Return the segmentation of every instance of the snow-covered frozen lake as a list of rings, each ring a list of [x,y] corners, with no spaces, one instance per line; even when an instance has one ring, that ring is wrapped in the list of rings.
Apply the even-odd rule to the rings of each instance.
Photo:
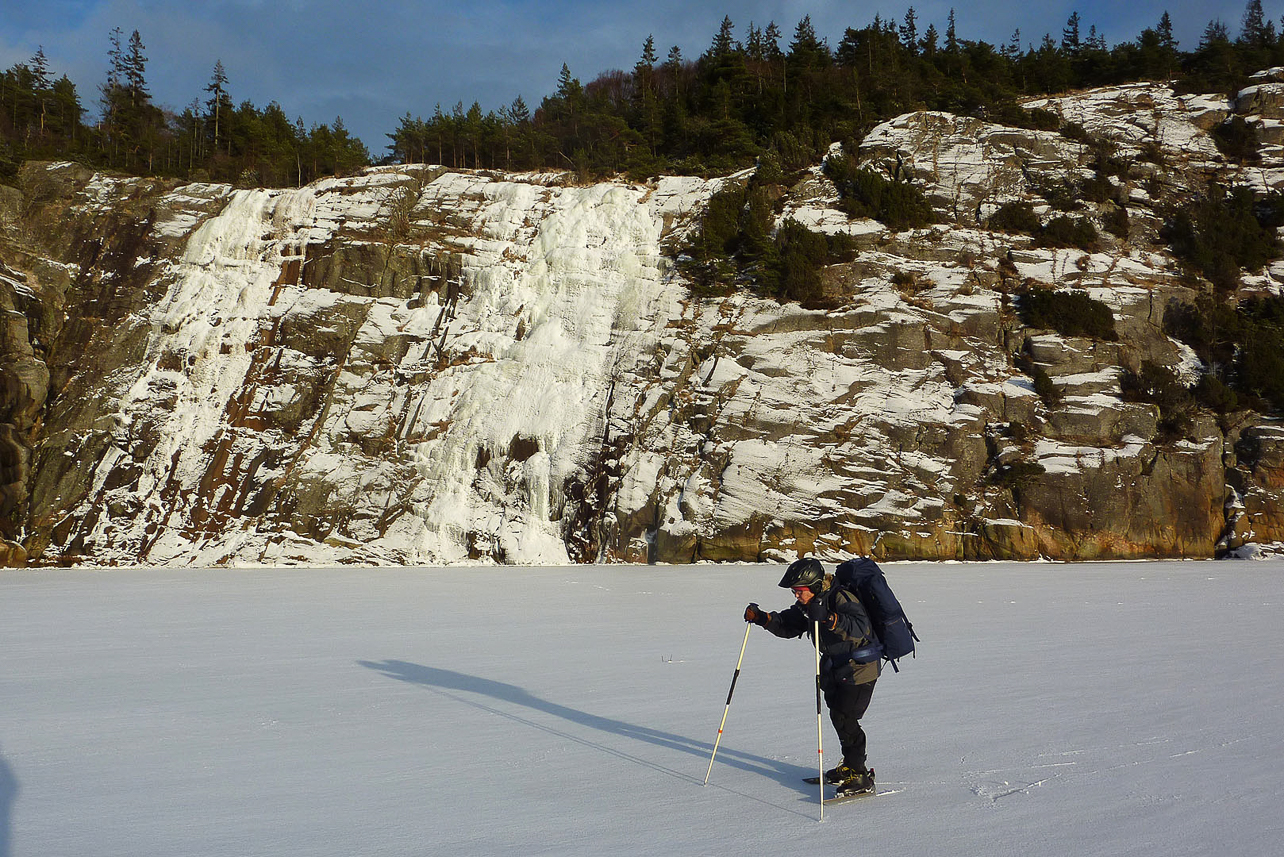
[[[742,566],[199,571],[7,571],[0,573],[0,857],[234,855],[695,855],[837,853],[920,855],[1275,855],[1284,836],[1284,561],[1105,564],[891,564],[884,567],[922,639],[919,657],[881,679],[865,723],[882,796],[827,809],[820,824],[815,788],[800,781],[817,767],[813,653],[807,642],[779,640],[754,628],[710,783],[702,786],[743,634],[743,605],[786,606],[779,566]],[[826,722],[826,753],[838,749]]]

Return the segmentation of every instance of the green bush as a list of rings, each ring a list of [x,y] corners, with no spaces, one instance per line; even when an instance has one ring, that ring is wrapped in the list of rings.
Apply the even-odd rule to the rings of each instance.
[[[1240,400],[1234,390],[1225,384],[1214,374],[1207,373],[1200,376],[1192,391],[1196,401],[1202,406],[1222,415],[1228,414],[1238,409]]]
[[[1226,366],[1233,360],[1237,345],[1243,334],[1241,318],[1231,304],[1208,295],[1200,296],[1193,304],[1174,300],[1166,307],[1163,318],[1163,328],[1168,335],[1191,347],[1203,363],[1209,366]]]
[[[774,152],[766,152],[759,156],[754,177],[755,183],[761,185],[768,185],[781,183],[784,179],[784,173],[780,157]]]
[[[934,212],[920,189],[901,176],[889,180],[871,169],[860,167],[844,154],[827,158],[823,169],[840,193],[840,208],[850,217],[867,217],[876,219],[896,231],[925,226],[935,222]]]
[[[692,257],[699,261],[708,261],[716,258],[729,256],[735,252],[740,231],[740,219],[746,196],[746,188],[728,187],[712,195],[709,200],[697,234],[688,251]]]
[[[1270,195],[1259,203],[1250,188],[1241,186],[1225,190],[1213,185],[1205,198],[1175,209],[1169,214],[1162,234],[1180,260],[1224,291],[1233,291],[1239,287],[1241,269],[1258,270],[1284,252],[1271,224],[1284,217],[1284,206],[1277,195]]]
[[[1055,112],[1042,108],[1025,108],[1013,100],[1005,100],[1001,102],[988,104],[984,106],[985,118],[989,121],[1011,127],[1048,131],[1057,131],[1062,125],[1061,117]],[[956,104],[951,106],[952,111],[960,114],[977,112],[986,99],[978,93],[974,93],[969,106],[966,97]]]
[[[1163,147],[1157,140],[1151,139],[1142,144],[1139,155],[1140,160],[1160,166],[1166,166],[1168,162],[1167,155]]]
[[[1112,200],[1115,195],[1115,188],[1109,177],[1101,173],[1096,173],[1091,177],[1084,180],[1080,187],[1080,192],[1083,198],[1093,202],[1102,203]]]
[[[1254,202],[1254,216],[1262,228],[1268,230],[1274,230],[1284,226],[1284,191],[1272,190],[1264,197]]]
[[[1235,386],[1240,391],[1265,401],[1277,411],[1284,411],[1284,296],[1250,299],[1238,308],[1245,327],[1245,333],[1236,356],[1234,367]]]
[[[1260,435],[1251,430],[1243,433],[1235,443],[1233,448],[1240,463],[1254,470],[1261,460],[1262,448]]]
[[[1127,209],[1122,206],[1115,205],[1108,208],[1102,217],[1104,229],[1124,241],[1129,237],[1130,219]]]
[[[1113,314],[1108,306],[1090,297],[1086,292],[1074,290],[1058,291],[1036,285],[1018,297],[1018,312],[1023,323],[1029,327],[1054,330],[1066,336],[1080,336],[1109,341],[1117,340]]]
[[[1029,201],[1015,201],[1004,204],[989,218],[986,225],[990,230],[1011,233],[1037,234],[1041,227],[1040,221]]]
[[[1074,181],[1058,178],[1043,178],[1031,183],[1032,189],[1047,202],[1055,211],[1076,211],[1084,208],[1079,185]]]
[[[776,235],[775,246],[777,250],[774,277],[776,285],[775,294],[780,300],[794,300],[804,303],[814,300],[821,295],[820,271],[827,263],[829,256],[829,246],[825,235],[813,232],[794,221],[790,220],[781,225]]]
[[[1239,116],[1234,116],[1213,129],[1211,133],[1214,143],[1222,154],[1240,164],[1252,164],[1260,162],[1260,139],[1257,129]]]
[[[1058,129],[1061,135],[1067,139],[1083,143],[1090,143],[1094,140],[1092,136],[1081,124],[1074,122],[1063,122]]]
[[[1164,366],[1145,360],[1138,371],[1125,370],[1121,378],[1121,390],[1124,401],[1146,402],[1157,405],[1160,411],[1158,430],[1160,439],[1166,443],[1190,436],[1193,425],[1194,396],[1181,382],[1175,372]]]
[[[1038,244],[1045,247],[1072,247],[1087,251],[1095,250],[1099,242],[1099,235],[1090,220],[1062,215],[1051,219],[1040,231]]]
[[[1237,307],[1206,295],[1192,304],[1173,302],[1165,311],[1164,328],[1169,335],[1190,346],[1205,364],[1207,373],[1195,387],[1195,395],[1200,402],[1220,413],[1226,413],[1244,404],[1284,413],[1284,296],[1274,296],[1249,299]]]
[[[1046,473],[1046,469],[1037,462],[1019,459],[1010,463],[999,466],[990,476],[990,481],[998,486],[1011,490],[1019,503],[1022,490]]]
[[[1055,383],[1045,370],[1037,366],[1032,366],[1030,372],[1033,382],[1033,388],[1036,394],[1048,408],[1054,409],[1060,406],[1064,399],[1064,393]]]
[[[829,236],[811,231],[795,221],[789,220],[782,224],[773,236],[770,231],[775,216],[769,191],[755,180],[743,187],[729,187],[711,196],[700,225],[691,242],[682,250],[689,258],[682,263],[682,269],[690,280],[693,293],[702,296],[722,294],[739,285],[749,286],[762,295],[785,301],[814,302],[822,296],[821,270],[828,265],[851,259],[856,251],[849,236]]]
[[[1034,391],[1048,408],[1054,409],[1060,406],[1064,399],[1064,392],[1055,383],[1045,370],[1034,361],[1026,351],[1016,356],[1014,364],[1018,370],[1031,377]]]
[[[1117,144],[1105,138],[1098,138],[1091,143],[1092,157],[1090,165],[1098,177],[1104,178],[1113,176],[1125,181],[1127,180],[1131,162],[1126,158],[1117,155]]]

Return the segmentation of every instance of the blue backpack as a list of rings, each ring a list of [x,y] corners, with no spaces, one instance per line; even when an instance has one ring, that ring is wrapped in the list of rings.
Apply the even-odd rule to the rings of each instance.
[[[898,600],[891,590],[881,569],[872,559],[862,557],[841,563],[836,569],[835,580],[841,586],[856,595],[869,617],[879,646],[870,648],[882,651],[872,651],[869,660],[876,660],[879,654],[892,664],[894,671],[898,671],[897,659],[913,654],[917,637]]]

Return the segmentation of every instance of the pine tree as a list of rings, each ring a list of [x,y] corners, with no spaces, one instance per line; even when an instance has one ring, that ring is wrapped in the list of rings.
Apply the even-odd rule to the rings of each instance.
[[[674,98],[682,98],[685,94],[683,82],[685,63],[680,46],[674,45],[669,50],[663,68],[665,75],[667,89],[666,90],[667,95]]]
[[[1261,0],[1249,0],[1244,13],[1240,43],[1253,47],[1261,48],[1268,47],[1274,42],[1274,23],[1266,21],[1263,10]]]
[[[945,46],[946,52],[953,56],[957,55],[959,51],[959,45],[956,33],[955,11],[952,7],[949,12],[946,35],[946,42]]]
[[[512,122],[516,125],[522,125],[530,121],[530,115],[529,110],[520,93],[513,101],[509,108],[509,112]]]
[[[939,36],[934,24],[929,24],[919,44],[923,55],[929,59],[934,58],[937,52]]]
[[[1229,43],[1229,31],[1226,25],[1218,19],[1213,19],[1207,25],[1200,39],[1199,46],[1201,50],[1225,43]]]
[[[1007,44],[1001,50],[1002,55],[1011,61],[1015,61],[1022,55],[1020,29],[1018,27],[1014,31]]]
[[[118,87],[123,85],[122,80],[124,76],[124,55],[121,43],[122,30],[117,26],[109,34],[109,41],[111,46],[108,53],[109,63],[108,77],[107,82],[109,86]]]
[[[737,48],[732,35],[734,26],[729,16],[725,16],[710,48],[709,54],[715,62],[725,61]]]
[[[773,19],[768,25],[764,32],[764,49],[766,53],[766,58],[770,61],[778,61],[784,56],[779,44],[782,36],[780,29]]]
[[[222,133],[230,116],[231,101],[227,93],[228,78],[220,58],[215,64],[210,82],[205,88],[206,92],[210,93],[210,97],[207,101],[207,115],[211,121],[213,150],[218,153]]]
[[[761,62],[766,60],[765,44],[762,31],[751,21],[747,28],[744,48],[747,59],[757,62]]]
[[[635,72],[640,71],[644,69],[648,71],[653,70],[657,59],[653,35],[648,35],[644,43],[641,57],[635,67]]]
[[[1083,46],[1085,51],[1105,52],[1107,47],[1104,35],[1098,32],[1095,25],[1090,25],[1088,33]]]
[[[109,66],[106,80],[100,88],[102,115],[101,123],[103,130],[104,142],[109,147],[108,155],[109,163],[114,163],[119,147],[120,127],[123,116],[124,100],[123,96],[125,72],[124,63],[124,54],[121,42],[122,32],[118,26],[109,33],[109,41],[110,47],[108,52]]]
[[[829,58],[827,48],[817,37],[809,15],[805,15],[796,26],[794,37],[791,43],[788,57],[792,65],[802,68],[812,68],[821,67],[827,64]]]
[[[431,121],[431,126],[434,130],[434,138],[437,144],[437,153],[436,164],[445,165],[444,148],[446,137],[446,131],[448,120],[441,108],[440,101],[435,106],[433,119]]]
[[[52,84],[51,99],[54,105],[53,122],[55,132],[59,134],[71,149],[75,151],[79,138],[84,110],[81,106],[75,84],[65,74]]]
[[[1076,11],[1070,15],[1062,34],[1061,45],[1061,50],[1073,57],[1078,55],[1082,49],[1080,34],[1080,14]]]
[[[1164,49],[1175,51],[1179,43],[1174,37],[1171,19],[1168,12],[1164,11],[1158,24],[1157,28],[1157,32],[1160,38],[1160,44]]]
[[[120,102],[117,106],[117,127],[127,148],[126,160],[131,163],[137,154],[147,157],[147,171],[154,169],[154,159],[162,120],[158,110],[151,104],[146,82],[146,66],[147,60],[139,31],[134,29],[129,39],[127,48],[120,54],[117,92]]]
[[[1158,39],[1159,55],[1164,79],[1171,78],[1178,67],[1179,58],[1177,50],[1178,42],[1174,37],[1172,24],[1169,14],[1166,10],[1161,17],[1156,29]]]
[[[635,85],[633,105],[638,125],[653,155],[660,124],[660,114],[656,88],[655,71],[656,55],[653,36],[649,34],[643,46],[642,55],[634,68],[634,81]]]
[[[904,22],[900,28],[900,37],[902,45],[910,54],[917,54],[919,49],[916,21],[917,17],[914,8],[910,6],[907,11],[904,18]]]
[[[149,99],[145,79],[145,69],[147,58],[143,53],[144,47],[138,30],[133,30],[128,45],[128,51],[123,58],[122,62],[125,79],[125,85],[128,90],[131,106],[140,107]]]
[[[555,107],[555,113],[569,126],[570,138],[573,149],[579,137],[580,118],[583,96],[583,89],[580,81],[572,76],[568,66],[565,62],[559,75],[557,92],[554,97]]]
[[[47,59],[41,44],[29,62],[29,67],[31,74],[33,91],[36,98],[39,115],[39,130],[42,137],[46,128],[46,119],[49,100],[51,92]]]

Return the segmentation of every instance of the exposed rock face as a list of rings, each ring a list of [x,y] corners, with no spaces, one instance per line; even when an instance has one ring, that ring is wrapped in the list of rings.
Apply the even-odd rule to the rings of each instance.
[[[41,408],[47,396],[49,377],[45,364],[35,356],[28,321],[28,304],[34,297],[22,275],[0,265],[0,566],[20,566],[26,564],[26,551],[16,540],[22,532],[27,513],[27,488],[31,474],[31,451]]]
[[[805,552],[923,558],[1095,558],[1209,555],[1248,542],[1284,541],[1284,429],[1250,412],[1228,427],[1201,417],[1189,440],[1163,441],[1156,407],[1121,400],[1120,374],[1149,360],[1190,374],[1193,356],[1162,332],[1163,310],[1192,291],[1157,241],[1153,193],[1191,193],[1206,170],[1232,177],[1204,130],[1225,101],[1177,98],[1162,86],[1133,86],[1038,103],[1114,143],[1136,169],[1083,215],[1099,220],[1115,205],[1128,205],[1131,228],[1096,251],[1036,249],[1029,237],[986,231],[984,220],[1007,201],[1026,199],[1047,215],[1047,187],[1089,174],[1090,146],[1061,136],[939,114],[908,114],[874,130],[855,156],[877,167],[897,160],[925,188],[944,224],[895,235],[874,221],[848,221],[819,169],[782,199],[781,213],[819,230],[852,234],[866,248],[854,261],[826,270],[827,308],[809,309],[738,295],[712,301],[691,299],[670,256],[721,181],[669,178],[647,185],[572,186],[556,176],[463,173],[425,167],[383,168],[294,190],[249,190],[97,176],[70,165],[27,165],[19,195],[0,198],[0,563],[260,564],[750,560]],[[1112,308],[1119,340],[1108,343],[1022,327],[1009,296],[1027,281],[1083,289]],[[1051,406],[1035,394],[1031,366],[1048,375],[1061,397]],[[1284,268],[1246,278],[1245,289],[1271,290]],[[1244,180],[1268,184],[1277,166],[1269,161]]]

